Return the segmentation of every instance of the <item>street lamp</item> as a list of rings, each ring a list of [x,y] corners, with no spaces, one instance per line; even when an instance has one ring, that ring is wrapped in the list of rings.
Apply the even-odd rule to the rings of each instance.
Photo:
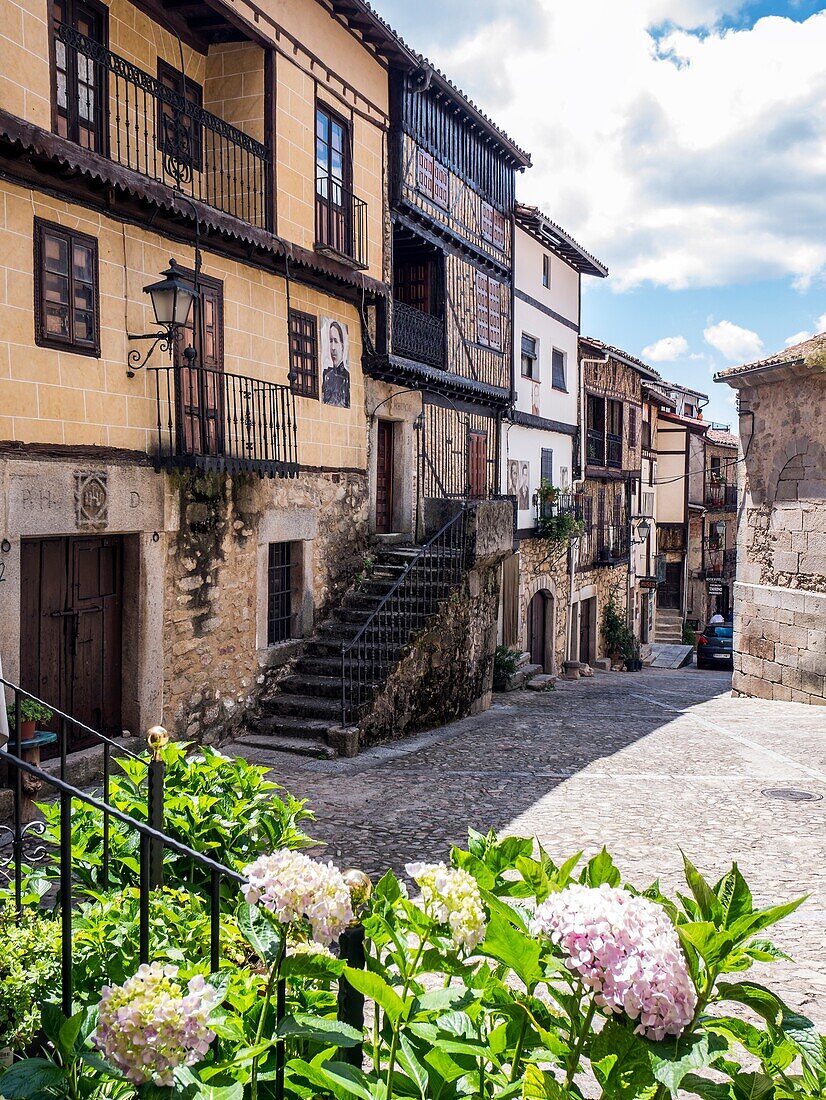
[[[187,324],[197,292],[192,282],[181,274],[181,270],[174,259],[170,259],[169,267],[161,273],[162,279],[143,288],[150,298],[159,332],[144,334],[127,334],[128,340],[153,340],[152,344],[142,360],[140,351],[136,348],[129,352],[127,376],[134,377],[134,370],[143,368],[159,343],[162,351],[171,351],[177,331]]]
[[[726,524],[725,520],[719,520],[715,525],[715,527],[717,538],[718,549],[725,549],[726,533]]]
[[[639,538],[634,540],[636,544],[640,545],[645,543],[650,533],[651,526],[647,518],[644,517],[636,523],[636,532]]]

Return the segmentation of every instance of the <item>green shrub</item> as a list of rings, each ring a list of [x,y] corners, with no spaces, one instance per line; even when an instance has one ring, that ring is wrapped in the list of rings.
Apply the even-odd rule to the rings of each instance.
[[[493,691],[506,691],[509,679],[517,671],[520,652],[499,644],[494,652],[493,675]]]
[[[696,648],[697,642],[697,635],[693,628],[686,622],[684,622],[682,628],[682,641],[683,645],[689,645]]]
[[[635,655],[635,637],[627,625],[625,615],[620,606],[615,588],[610,594],[604,609],[602,627],[603,639],[608,653],[612,659],[632,659]]]
[[[19,701],[21,718],[21,722],[33,721],[45,723],[51,720],[54,712],[45,705],[33,700],[21,696]],[[6,708],[9,726],[12,730],[15,726],[16,714],[16,704],[9,704]]]
[[[19,1052],[30,1045],[40,1025],[40,1003],[47,999],[59,999],[60,987],[60,923],[50,916],[42,915],[27,909],[18,921],[13,907],[9,905],[0,910],[0,1048],[9,1047]]]

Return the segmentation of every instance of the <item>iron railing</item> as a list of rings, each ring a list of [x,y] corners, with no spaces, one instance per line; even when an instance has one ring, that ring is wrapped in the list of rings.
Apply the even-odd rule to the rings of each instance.
[[[605,438],[604,433],[593,429],[588,429],[586,439],[586,463],[598,466],[605,466]]]
[[[618,469],[622,467],[622,436],[611,434],[607,434],[607,466],[610,468],[616,468]]]
[[[582,493],[566,493],[560,492],[554,497],[542,497],[539,492],[535,496],[535,510],[537,520],[554,518],[565,515],[569,515],[581,522],[584,518],[584,498]]]
[[[157,411],[157,462],[162,467],[193,467],[232,473],[256,473],[262,476],[295,476],[298,470],[297,445],[297,427],[294,396],[289,387],[205,367],[183,367],[175,366],[148,368],[154,376]]]
[[[589,522],[586,513],[585,523],[578,545],[578,568],[585,570],[594,567],[615,565],[628,560],[630,551],[630,537],[627,521],[623,519],[615,523]]]
[[[175,187],[196,200],[256,226],[271,229],[269,216],[272,175],[271,149],[74,28],[58,22],[55,27],[55,78],[58,113],[66,118],[62,127],[68,135],[101,155],[152,180]],[[62,72],[83,73],[83,87],[63,83]],[[77,129],[77,114],[82,122],[82,136],[72,132]]]
[[[445,326],[442,318],[427,313],[405,303],[393,300],[393,352],[400,356],[441,368],[445,366]]]
[[[708,508],[715,510],[735,510],[737,506],[737,485],[731,485],[723,481],[707,480],[705,488],[705,503]]]
[[[341,658],[342,695],[341,726],[347,726],[356,723],[378,688],[382,685],[413,633],[422,627],[438,606],[459,585],[465,566],[467,543],[467,509],[463,506],[421,549],[406,566],[398,579],[351,641],[342,647]]]
[[[316,249],[350,261],[356,268],[363,269],[368,267],[367,250],[367,204],[340,181],[318,169],[316,179]]]

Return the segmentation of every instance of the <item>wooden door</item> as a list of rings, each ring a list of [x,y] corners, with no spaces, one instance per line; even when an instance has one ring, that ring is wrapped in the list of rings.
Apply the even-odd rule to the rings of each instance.
[[[469,498],[474,499],[484,499],[487,495],[487,445],[488,437],[486,432],[476,431],[470,431],[468,442],[468,480]]]
[[[658,591],[658,606],[665,609],[673,609],[680,610],[682,606],[682,564],[678,562],[665,564],[665,579]]]
[[[393,496],[395,424],[391,421],[379,420],[377,424],[377,462],[376,485],[376,533],[390,533],[393,529]]]
[[[22,687],[90,727],[111,734],[121,732],[122,563],[122,543],[116,536],[23,540],[21,587],[21,681]],[[80,747],[84,740],[77,731],[70,735],[70,747]],[[49,728],[58,728],[54,720]]]
[[[175,360],[177,365],[179,422],[178,428],[182,453],[194,455],[219,455],[224,453],[224,387],[222,333],[222,295],[220,285],[211,282],[200,286],[200,306],[197,319],[197,332],[193,323],[196,306],[192,310],[189,321],[182,329],[175,346]],[[193,366],[189,366],[183,351],[193,345],[197,354]],[[243,425],[242,409],[235,408],[236,431],[239,422]]]
[[[584,663],[589,663],[591,658],[593,638],[593,619],[594,599],[590,598],[580,602],[580,613],[579,624],[580,628],[579,643],[579,662]]]
[[[87,149],[97,152],[106,152],[107,93],[105,66],[94,61],[87,51],[73,47],[69,48],[55,35],[53,39],[53,129],[59,134]],[[63,24],[82,34],[92,42],[104,45],[106,41],[106,9],[96,3],[85,3],[81,0],[53,0],[52,11],[55,26]]]
[[[349,128],[343,119],[326,108],[318,106],[316,110],[316,234],[318,243],[348,256],[352,254],[352,220],[348,201],[351,173]]]
[[[543,593],[536,593],[532,598],[528,607],[528,647],[532,664],[541,666],[545,671],[546,659],[547,633],[546,631],[547,613],[546,598]]]

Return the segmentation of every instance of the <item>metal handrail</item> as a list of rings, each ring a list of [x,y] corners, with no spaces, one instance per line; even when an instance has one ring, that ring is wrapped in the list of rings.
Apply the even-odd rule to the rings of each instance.
[[[439,591],[443,579],[429,577],[424,580],[417,591],[411,594],[412,598],[418,598],[415,612],[408,608],[405,614],[407,625],[393,620],[400,612],[394,612],[390,605],[397,600],[410,579],[416,582],[416,571],[423,562],[441,549],[450,550],[450,561],[455,566],[457,560],[464,564],[466,531],[465,524],[468,511],[467,505],[462,504],[459,511],[439,529],[407,564],[395,582],[352,639],[342,646],[341,655],[342,705],[341,714],[341,726],[347,726],[354,713],[366,704],[361,698],[362,681],[357,683],[359,699],[353,702],[352,657],[357,647],[365,642],[367,633],[379,623],[386,610],[390,609],[391,620],[386,631],[392,637],[379,639],[378,643],[386,648],[391,645],[394,651],[406,641],[417,619],[425,616],[421,610],[424,603],[432,602],[432,594]],[[441,547],[446,535],[455,533],[459,527],[459,546]],[[347,667],[348,657],[351,665],[349,678]],[[348,701],[348,684],[351,697]]]

